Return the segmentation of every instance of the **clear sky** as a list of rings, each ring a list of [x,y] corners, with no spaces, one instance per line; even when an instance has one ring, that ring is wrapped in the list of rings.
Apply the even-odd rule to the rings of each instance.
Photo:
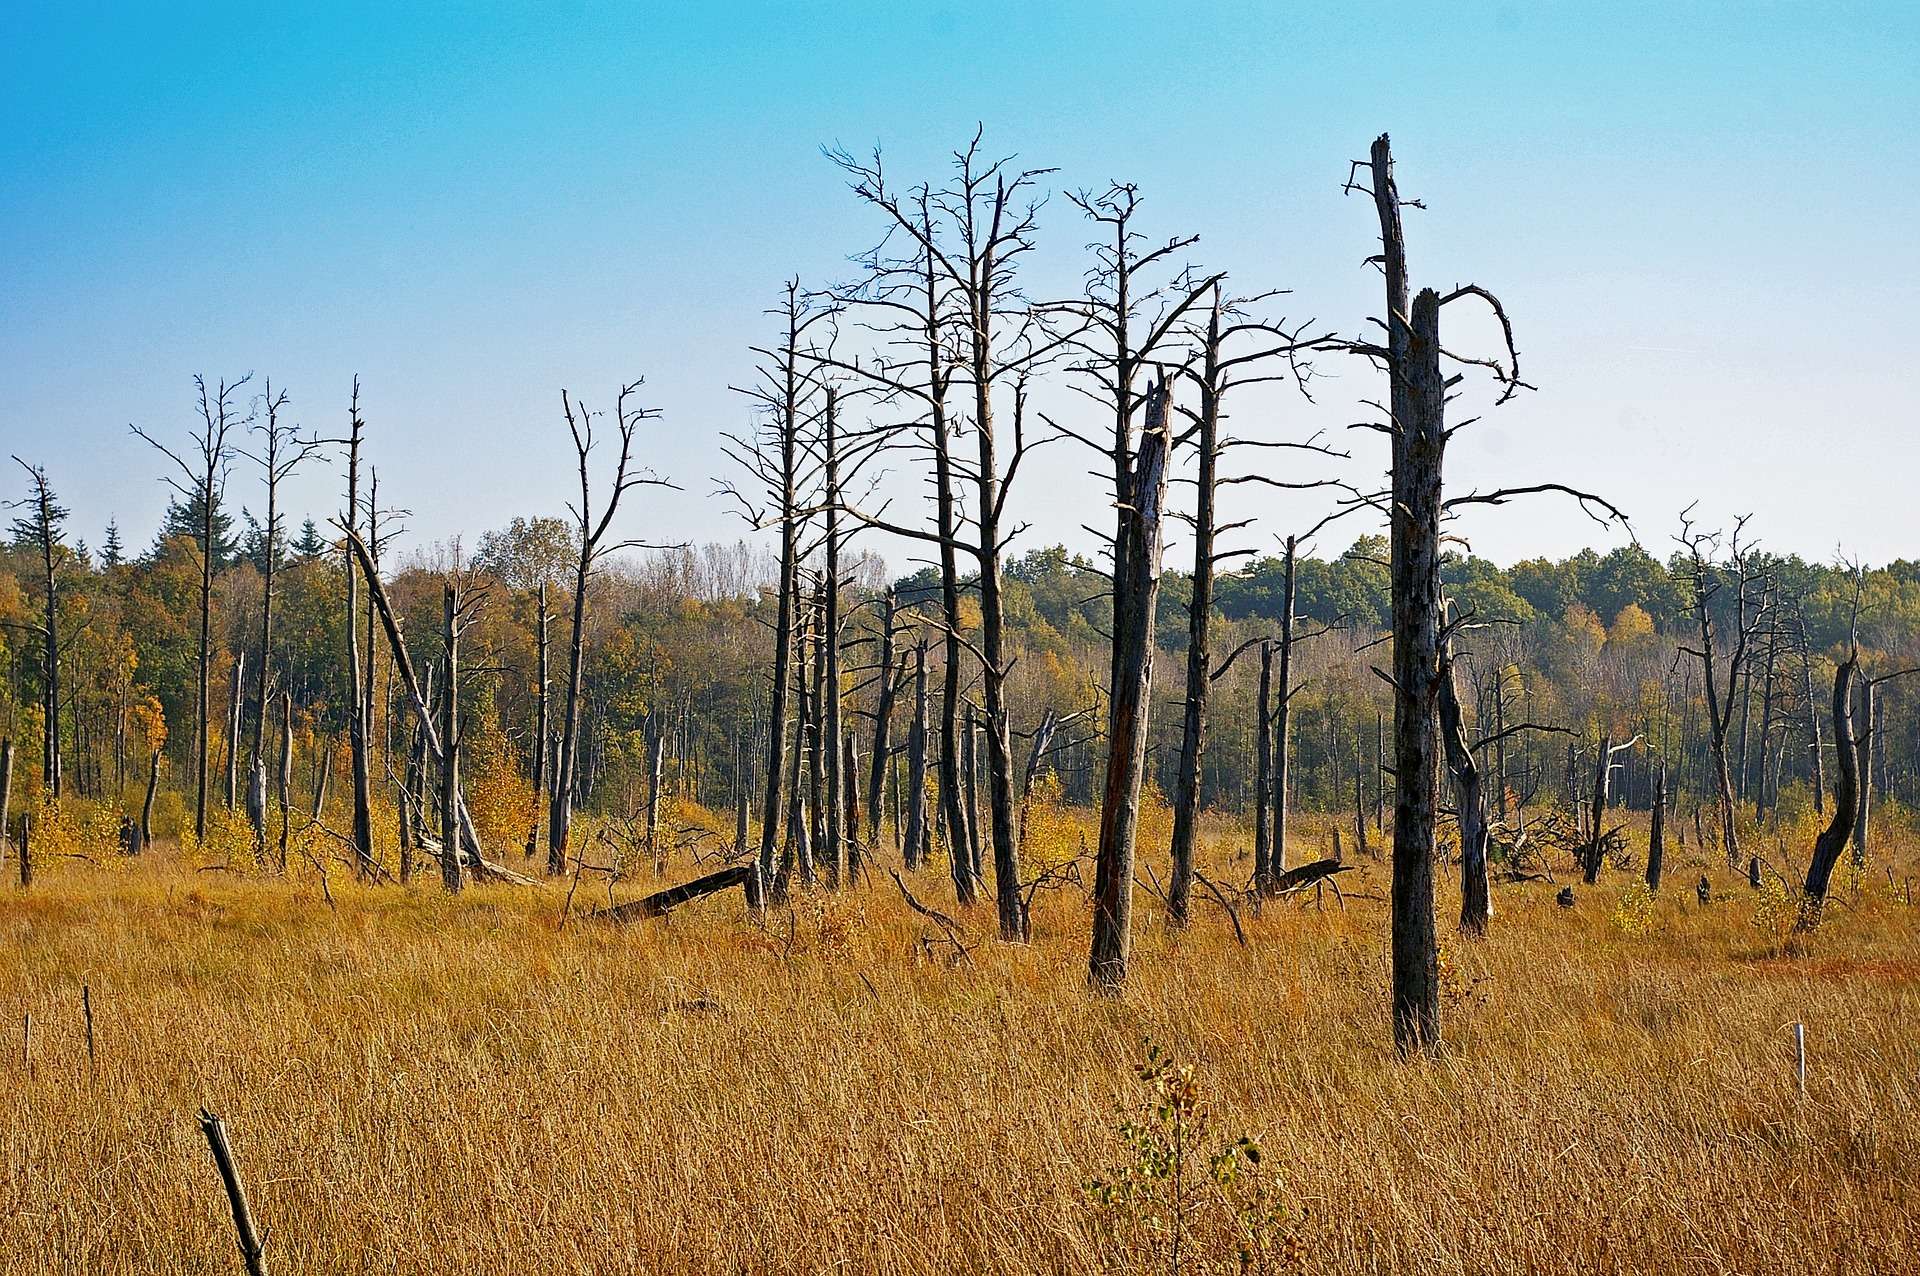
[[[383,486],[421,539],[477,533],[517,515],[560,512],[570,480],[559,387],[605,404],[620,381],[642,375],[663,414],[647,458],[685,491],[644,495],[625,531],[665,539],[733,539],[741,525],[710,493],[725,468],[716,434],[742,426],[741,384],[782,278],[833,282],[877,233],[819,147],[881,145],[901,177],[938,176],[941,158],[983,120],[992,148],[1058,169],[1056,190],[1137,182],[1150,234],[1200,233],[1196,259],[1253,288],[1292,287],[1289,309],[1357,335],[1380,306],[1371,208],[1339,192],[1348,165],[1382,129],[1393,134],[1403,194],[1426,201],[1408,224],[1415,285],[1480,281],[1512,311],[1533,393],[1462,434],[1449,462],[1457,486],[1563,480],[1600,490],[1630,512],[1640,540],[1664,557],[1679,509],[1696,499],[1709,523],[1750,512],[1766,545],[1811,556],[1920,557],[1912,513],[1919,435],[1920,4],[566,4],[5,6],[0,23],[0,449],[45,464],[89,543],[116,516],[130,544],[145,545],[166,502],[155,457],[126,427],[179,438],[192,421],[192,375],[271,374],[306,425],[337,433],[356,372]],[[1471,544],[1499,561],[1621,541],[1556,501],[1474,515]],[[1101,497],[1064,453],[1038,470],[1024,506],[1034,541],[1085,541]],[[1319,408],[1277,402],[1253,431],[1344,423],[1380,380],[1357,360],[1329,360]],[[1085,264],[1080,216],[1058,197],[1047,206],[1035,290],[1070,288]],[[339,505],[337,473],[314,468],[292,503],[321,517]],[[1357,468],[1384,465],[1380,436],[1354,434]],[[255,472],[241,464],[229,499],[258,507]],[[1306,506],[1254,503],[1280,533]]]

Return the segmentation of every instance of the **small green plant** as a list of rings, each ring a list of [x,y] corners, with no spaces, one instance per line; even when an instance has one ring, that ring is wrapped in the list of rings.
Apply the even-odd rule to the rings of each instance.
[[[1119,1106],[1124,1118],[1117,1131],[1129,1148],[1129,1161],[1085,1180],[1083,1189],[1098,1211],[1098,1231],[1129,1254],[1145,1258],[1147,1267],[1177,1276],[1192,1261],[1208,1272],[1260,1273],[1298,1264],[1297,1241],[1284,1230],[1288,1212],[1278,1203],[1275,1179],[1263,1166],[1259,1146],[1247,1137],[1226,1138],[1203,1096],[1192,1063],[1179,1063],[1149,1039],[1136,1073],[1148,1092],[1134,1110]]]
[[[1644,884],[1636,882],[1627,889],[1618,900],[1610,918],[1612,925],[1625,934],[1636,937],[1649,935],[1657,929],[1654,895]]]

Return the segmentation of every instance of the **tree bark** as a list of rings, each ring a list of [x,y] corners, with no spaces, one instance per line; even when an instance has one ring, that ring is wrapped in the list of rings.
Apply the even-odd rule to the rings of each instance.
[[[1266,889],[1275,875],[1272,853],[1271,795],[1272,789],[1271,685],[1274,645],[1269,639],[1260,643],[1260,671],[1257,691],[1254,800],[1254,879],[1257,888]]]
[[[1664,824],[1667,795],[1667,778],[1666,765],[1663,758],[1655,774],[1648,857],[1646,864],[1645,881],[1649,891],[1658,892],[1662,881],[1664,862]]]
[[[1487,859],[1489,824],[1484,779],[1468,738],[1458,693],[1456,668],[1450,650],[1444,650],[1438,684],[1438,715],[1443,744],[1454,790],[1460,846],[1462,899],[1459,930],[1466,936],[1478,938],[1485,935],[1492,914]]]
[[[1291,699],[1294,689],[1292,681],[1292,658],[1294,643],[1295,581],[1297,546],[1295,538],[1289,535],[1285,550],[1281,627],[1276,649],[1278,656],[1278,678],[1273,709],[1272,742],[1273,749],[1271,806],[1272,820],[1271,871],[1277,875],[1287,869],[1288,819],[1291,787],[1290,758]]]
[[[443,590],[443,642],[445,674],[442,695],[443,712],[439,799],[442,884],[448,892],[458,893],[463,885],[460,850],[459,753],[462,728],[459,715],[459,630],[456,618],[457,602],[455,585],[449,580]]]
[[[928,692],[926,664],[927,643],[923,638],[916,645],[914,652],[914,715],[908,738],[908,774],[904,820],[903,858],[909,871],[917,870],[925,861],[928,845],[926,790],[927,772]]]
[[[1805,882],[1799,929],[1810,930],[1818,924],[1833,870],[1854,829],[1859,785],[1857,762],[1859,740],[1855,738],[1852,713],[1853,688],[1858,660],[1851,655],[1836,668],[1831,714],[1838,765],[1831,822],[1817,838]]]
[[[1131,902],[1140,795],[1151,710],[1151,683],[1155,615],[1160,579],[1168,435],[1169,389],[1163,381],[1150,391],[1130,489],[1132,499],[1126,561],[1116,563],[1116,574],[1126,574],[1126,613],[1115,617],[1121,662],[1110,719],[1109,751],[1096,862],[1090,979],[1096,988],[1113,994],[1125,985],[1128,973]]]

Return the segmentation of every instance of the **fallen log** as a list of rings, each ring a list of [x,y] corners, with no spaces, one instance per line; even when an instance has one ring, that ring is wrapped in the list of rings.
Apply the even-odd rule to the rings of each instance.
[[[643,898],[591,913],[590,919],[627,923],[665,915],[673,908],[735,886],[748,887],[750,896],[758,865],[742,865],[718,871]]]
[[[1266,892],[1277,896],[1295,892],[1324,881],[1340,873],[1354,870],[1359,866],[1332,859],[1325,859],[1296,867],[1273,878]]]

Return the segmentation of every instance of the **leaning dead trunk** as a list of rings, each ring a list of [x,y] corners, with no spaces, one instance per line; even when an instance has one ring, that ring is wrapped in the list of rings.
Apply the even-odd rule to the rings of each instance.
[[[1799,930],[1808,931],[1818,925],[1834,868],[1853,830],[1859,787],[1856,750],[1852,713],[1853,684],[1858,660],[1850,655],[1836,670],[1831,713],[1838,766],[1834,792],[1834,813],[1828,827],[1818,836],[1804,886]]]
[[[1163,381],[1150,394],[1132,482],[1126,561],[1115,565],[1127,578],[1126,612],[1114,618],[1119,662],[1110,719],[1110,741],[1096,865],[1090,979],[1096,988],[1115,993],[1126,983],[1130,940],[1131,897],[1141,788],[1150,714],[1154,625],[1161,566],[1163,504],[1166,484],[1168,389]]]
[[[1274,644],[1264,639],[1260,645],[1260,667],[1256,711],[1257,717],[1255,751],[1254,812],[1254,876],[1256,887],[1266,889],[1275,875],[1271,849],[1270,805],[1272,784],[1271,771],[1272,750],[1270,702]]]

